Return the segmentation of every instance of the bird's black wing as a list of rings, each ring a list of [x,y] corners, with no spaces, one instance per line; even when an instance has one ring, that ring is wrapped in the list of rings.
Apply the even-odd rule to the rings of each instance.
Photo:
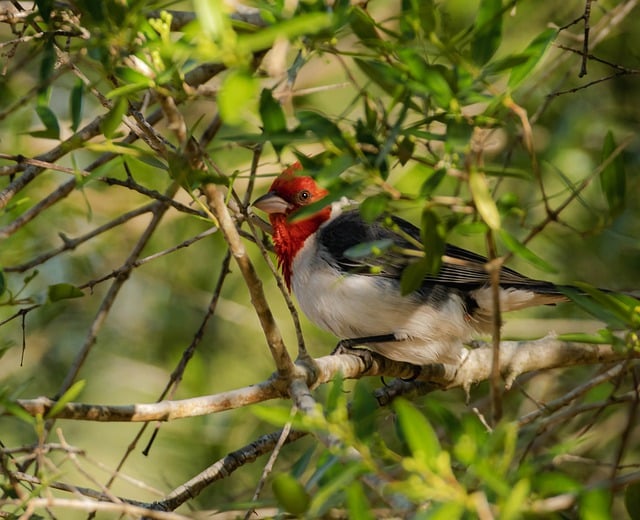
[[[344,212],[320,228],[319,239],[320,244],[329,254],[338,268],[347,272],[355,272],[399,279],[405,267],[418,259],[421,251],[417,244],[421,242],[419,229],[412,224],[398,217],[393,217],[391,226],[385,225],[383,221],[365,222],[357,209]],[[486,268],[487,259],[480,255],[456,246],[447,244],[441,268],[437,275],[426,277],[423,284],[428,286],[439,285],[454,287],[460,290],[469,290],[488,285],[490,281]],[[503,267],[500,276],[500,286],[527,289],[542,293],[557,294],[557,288],[550,283],[529,278],[509,268]]]

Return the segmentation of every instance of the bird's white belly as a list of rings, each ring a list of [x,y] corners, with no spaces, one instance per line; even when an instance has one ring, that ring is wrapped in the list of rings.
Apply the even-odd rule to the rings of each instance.
[[[392,334],[402,341],[367,344],[366,346],[388,358],[422,365],[437,362],[457,363],[464,350],[463,343],[469,339],[473,330],[467,319],[462,302],[454,295],[437,307],[421,302],[410,296],[402,296],[395,281],[381,277],[353,274],[344,274],[333,268],[317,255],[313,238],[308,240],[296,256],[293,265],[292,288],[302,310],[313,323],[343,339]]]

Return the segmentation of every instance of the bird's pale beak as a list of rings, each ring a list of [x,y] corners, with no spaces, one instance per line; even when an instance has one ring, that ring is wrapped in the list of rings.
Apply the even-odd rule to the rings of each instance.
[[[262,211],[269,214],[281,213],[285,214],[291,209],[291,205],[282,198],[273,192],[269,192],[255,200],[252,205]]]

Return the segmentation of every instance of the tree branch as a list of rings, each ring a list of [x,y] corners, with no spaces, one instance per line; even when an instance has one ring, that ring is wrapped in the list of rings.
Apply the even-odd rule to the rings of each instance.
[[[283,386],[278,375],[274,374],[270,379],[251,386],[216,394],[175,401],[161,401],[153,404],[107,405],[68,403],[56,414],[55,418],[108,422],[127,422],[166,421],[209,414],[237,408],[277,398],[288,398],[288,388]],[[640,352],[620,353],[609,346],[566,342],[550,336],[536,341],[505,341],[500,344],[500,371],[505,380],[506,387],[510,388],[517,376],[532,371],[577,365],[598,364],[640,358]],[[419,385],[430,390],[462,387],[468,392],[473,384],[489,379],[491,372],[492,348],[487,345],[471,351],[459,367],[437,364],[422,367],[416,379]],[[355,379],[365,376],[380,376],[409,378],[415,375],[415,367],[407,363],[396,362],[373,353],[373,364],[366,370],[360,357],[349,354],[332,355],[316,359],[317,377],[313,387],[330,382],[339,372],[344,378]],[[32,416],[41,415],[45,418],[55,404],[54,400],[44,397],[33,399],[20,399],[15,402]],[[380,389],[377,396],[380,401],[387,401],[397,395],[398,389],[392,386],[387,396],[387,389]],[[304,365],[297,364],[297,370],[304,370]]]

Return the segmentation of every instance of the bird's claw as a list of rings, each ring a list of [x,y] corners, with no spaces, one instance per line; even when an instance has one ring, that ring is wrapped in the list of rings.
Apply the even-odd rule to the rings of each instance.
[[[351,339],[346,339],[338,342],[331,355],[347,354],[356,356],[362,360],[365,368],[365,372],[369,370],[374,364],[373,356],[371,351],[365,348],[356,348],[354,343]]]

